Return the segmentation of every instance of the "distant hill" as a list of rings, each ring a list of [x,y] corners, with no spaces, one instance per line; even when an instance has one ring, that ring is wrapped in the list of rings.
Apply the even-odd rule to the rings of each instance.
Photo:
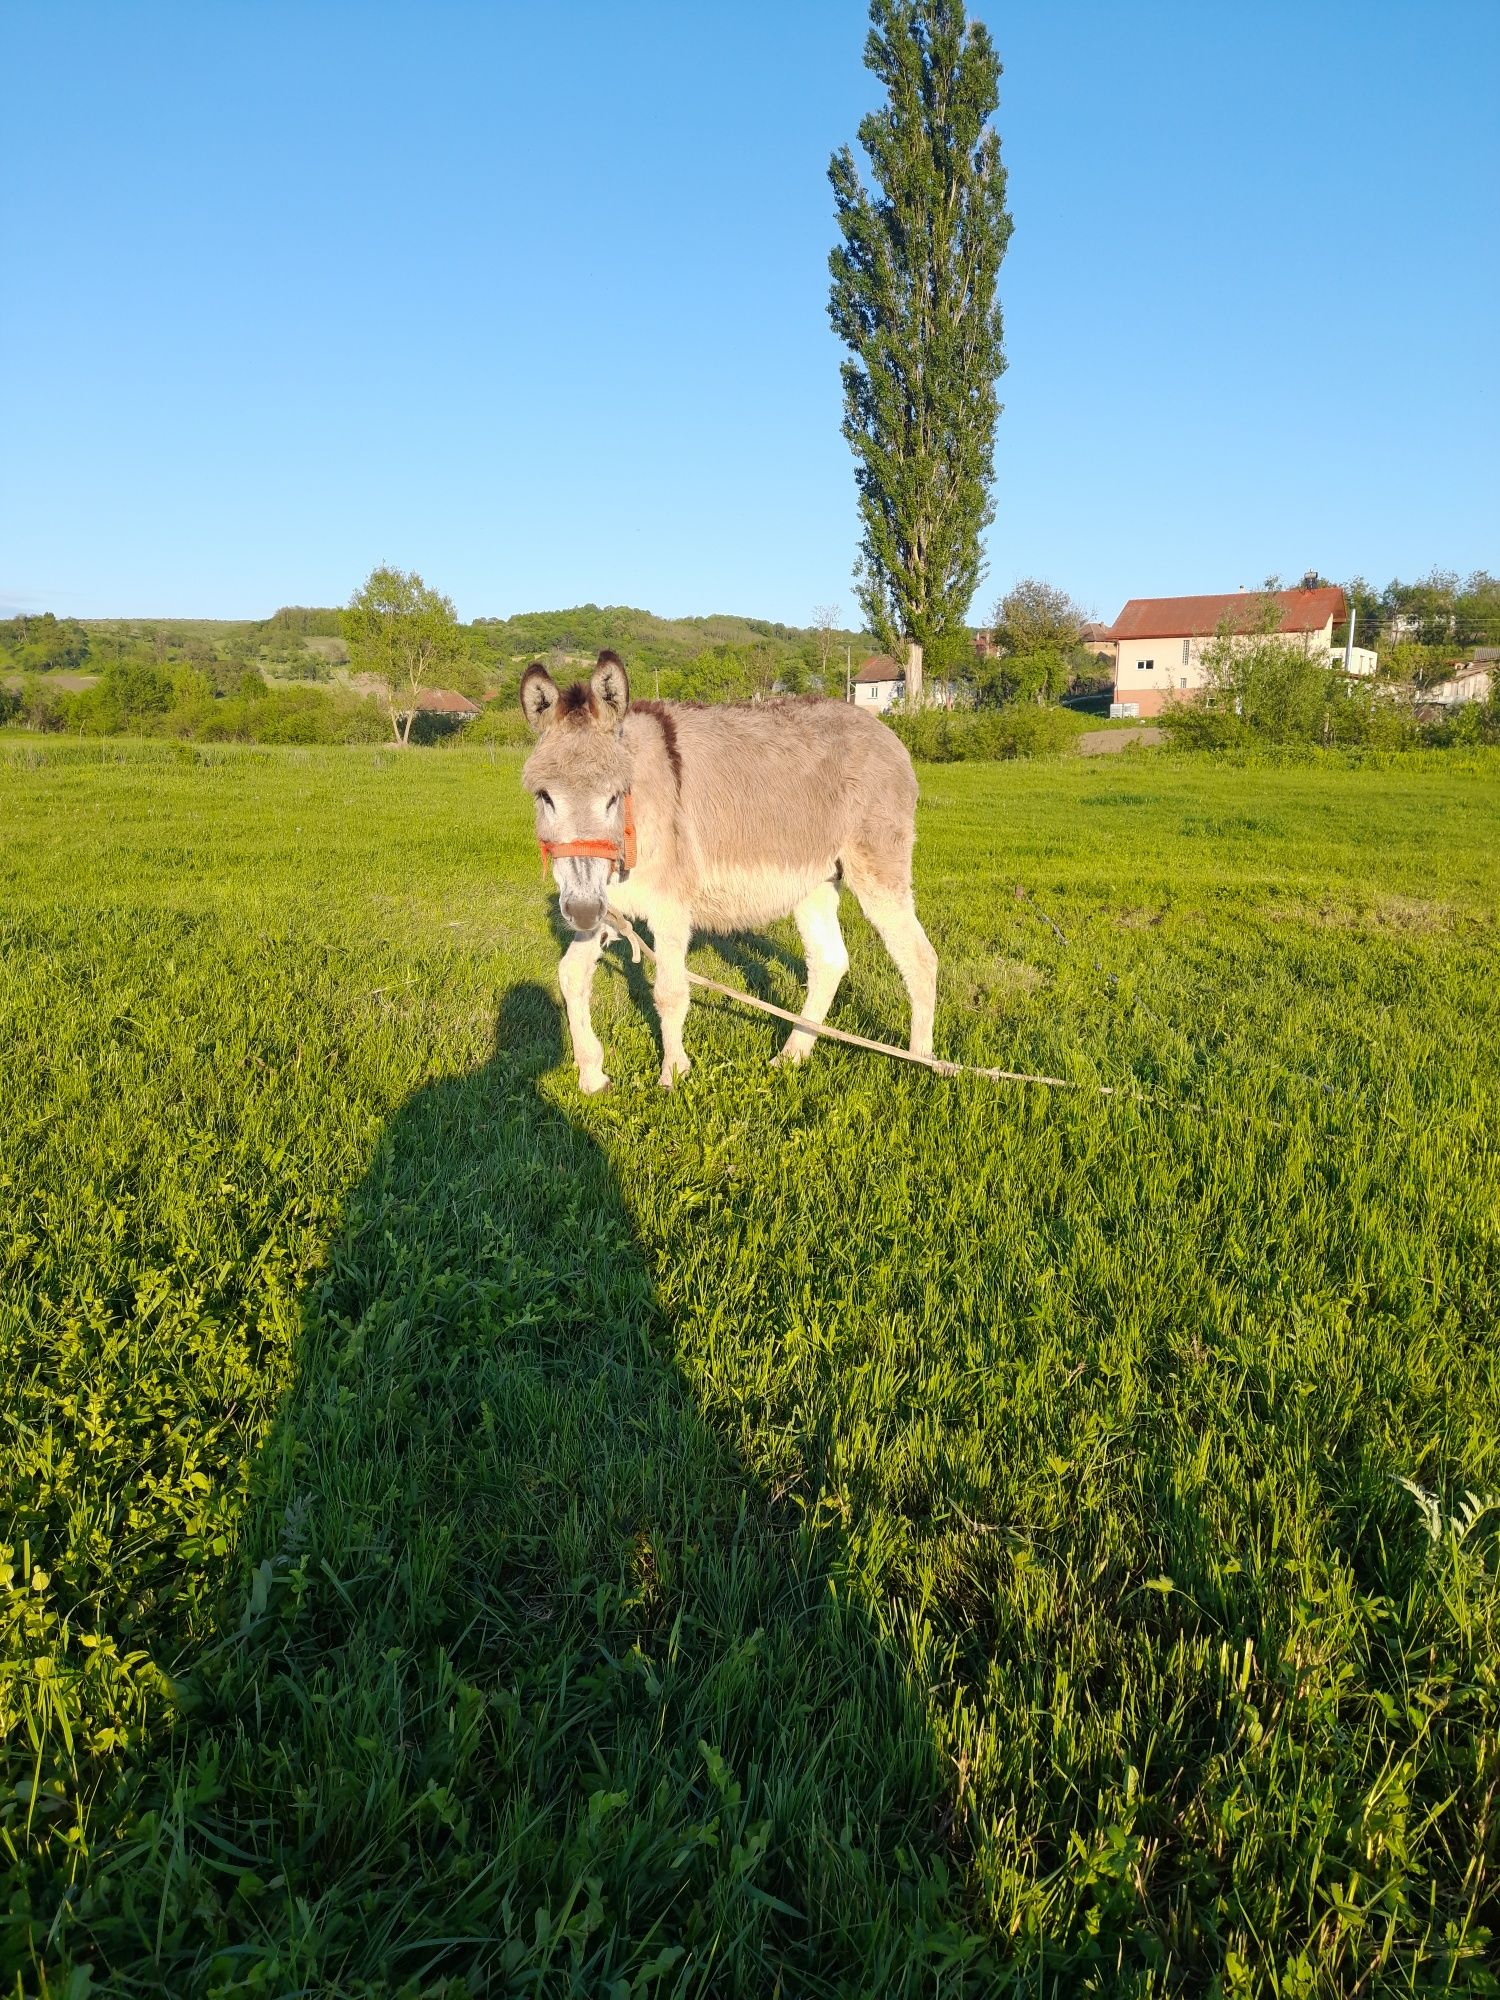
[[[589,605],[472,621],[473,665],[490,694],[510,692],[528,661],[541,658],[561,677],[581,672],[607,647],[622,655],[639,692],[713,700],[821,687],[842,692],[846,650],[855,666],[872,648],[867,635],[853,630],[830,632],[735,614],[665,619],[641,608]],[[193,666],[219,694],[231,692],[248,666],[278,681],[338,680],[347,660],[337,607],[284,606],[263,619],[105,618],[22,617],[0,626],[0,670],[100,673],[112,665]]]
[[[619,652],[628,665],[663,668],[681,665],[711,649],[727,648],[748,652],[758,648],[802,655],[822,644],[816,630],[750,617],[726,614],[670,619],[634,607],[587,604],[569,609],[520,613],[506,619],[477,618],[472,622],[496,660],[545,658],[549,652],[589,659],[608,647]],[[867,647],[865,634],[841,631],[830,637],[841,659],[844,647]]]

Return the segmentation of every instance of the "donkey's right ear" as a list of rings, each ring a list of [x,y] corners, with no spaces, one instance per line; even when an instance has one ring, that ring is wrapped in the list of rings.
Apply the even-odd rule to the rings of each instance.
[[[519,694],[521,708],[527,722],[534,733],[540,735],[554,717],[559,697],[559,690],[544,666],[539,662],[532,662],[521,678]]]

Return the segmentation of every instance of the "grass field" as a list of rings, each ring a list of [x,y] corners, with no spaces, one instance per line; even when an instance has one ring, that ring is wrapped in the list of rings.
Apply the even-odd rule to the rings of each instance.
[[[802,1073],[770,1072],[771,1024],[711,1001],[689,1017],[693,1077],[664,1096],[639,972],[601,971],[595,1008],[617,1086],[598,1102],[577,1096],[554,1001],[555,942],[513,754],[198,750],[0,742],[0,1368],[3,1975],[14,1991],[61,1995],[933,1995],[1494,1993],[1500,1718],[1496,1517],[1481,1497],[1500,1490],[1500,756],[1238,768],[1163,754],[924,771],[917,896],[943,964],[937,1043],[949,1055],[1136,1088],[1134,1099],[944,1080],[825,1047]],[[886,1038],[905,1031],[898,982],[847,898],[853,972],[832,1019]],[[695,958],[782,1000],[799,996],[791,928]]]

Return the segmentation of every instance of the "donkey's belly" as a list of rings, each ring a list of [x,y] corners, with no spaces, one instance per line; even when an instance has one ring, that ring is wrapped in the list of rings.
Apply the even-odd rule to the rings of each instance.
[[[794,870],[775,867],[743,869],[708,878],[694,886],[691,896],[693,929],[711,932],[730,932],[758,928],[789,915],[812,890],[832,876],[835,864]]]

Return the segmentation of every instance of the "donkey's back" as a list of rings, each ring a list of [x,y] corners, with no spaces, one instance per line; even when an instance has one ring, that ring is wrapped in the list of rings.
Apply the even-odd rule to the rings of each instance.
[[[635,704],[626,732],[660,726],[670,745],[677,792],[676,888],[693,911],[695,929],[748,928],[788,914],[817,886],[844,872],[872,871],[897,892],[909,891],[917,786],[909,755],[895,734],[873,716],[836,701],[806,697],[711,707],[688,704]]]

